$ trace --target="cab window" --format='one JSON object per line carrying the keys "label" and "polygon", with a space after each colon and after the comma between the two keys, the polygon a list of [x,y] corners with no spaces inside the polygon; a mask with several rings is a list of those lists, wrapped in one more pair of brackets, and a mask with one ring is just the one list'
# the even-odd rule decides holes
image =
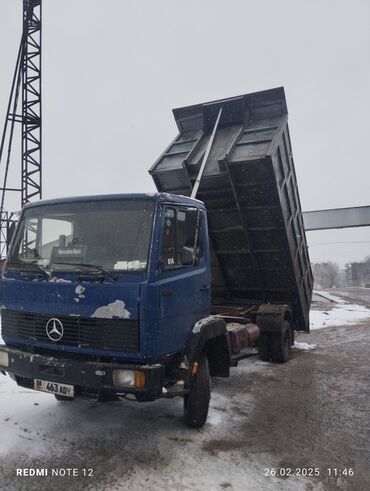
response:
{"label": "cab window", "polygon": [[201,249],[200,245],[202,240],[201,236],[202,230],[199,210],[197,208],[187,207],[175,208],[177,207],[165,207],[163,216],[162,239],[161,262],[165,270],[188,266],[193,266],[198,264],[201,254]]}

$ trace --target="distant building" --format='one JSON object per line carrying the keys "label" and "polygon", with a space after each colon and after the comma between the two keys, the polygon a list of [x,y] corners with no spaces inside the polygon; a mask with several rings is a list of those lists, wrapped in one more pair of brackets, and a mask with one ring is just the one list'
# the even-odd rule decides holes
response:
{"label": "distant building", "polygon": [[352,285],[357,286],[363,286],[370,285],[370,260],[365,262],[359,262],[351,263],[349,269],[351,280]]}

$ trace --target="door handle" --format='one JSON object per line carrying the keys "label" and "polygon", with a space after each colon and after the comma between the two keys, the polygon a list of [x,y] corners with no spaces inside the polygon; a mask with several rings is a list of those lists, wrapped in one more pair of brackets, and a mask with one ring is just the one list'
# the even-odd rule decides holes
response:
{"label": "door handle", "polygon": [[200,287],[200,291],[203,292],[209,291],[210,287],[211,286],[203,285],[204,286]]}

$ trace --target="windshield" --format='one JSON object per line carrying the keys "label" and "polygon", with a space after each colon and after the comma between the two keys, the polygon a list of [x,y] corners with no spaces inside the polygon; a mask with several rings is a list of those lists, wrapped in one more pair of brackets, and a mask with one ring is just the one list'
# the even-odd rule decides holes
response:
{"label": "windshield", "polygon": [[26,209],[10,254],[8,267],[39,267],[63,271],[72,271],[84,266],[91,267],[96,266],[108,271],[145,271],[147,267],[153,218],[154,201],[146,200],[106,200],[86,202],[48,205]]}

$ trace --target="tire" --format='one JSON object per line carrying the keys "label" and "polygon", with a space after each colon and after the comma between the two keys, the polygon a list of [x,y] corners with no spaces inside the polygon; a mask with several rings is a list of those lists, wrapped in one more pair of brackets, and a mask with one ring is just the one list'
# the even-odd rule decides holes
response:
{"label": "tire", "polygon": [[261,334],[258,340],[258,350],[259,358],[263,361],[269,361],[270,357],[270,337],[269,335],[265,333],[266,334]]}
{"label": "tire", "polygon": [[189,393],[184,396],[184,418],[187,425],[194,428],[200,428],[205,424],[208,414],[211,390],[211,383],[208,360],[206,355],[202,354],[198,361],[198,370],[196,374],[192,376],[190,389]]}
{"label": "tire", "polygon": [[289,321],[284,320],[283,325],[281,332],[274,335],[271,339],[271,347],[272,361],[280,363],[286,363],[291,357],[292,351],[291,344],[292,346],[291,335],[291,329]]}
{"label": "tire", "polygon": [[54,394],[54,398],[55,397],[57,401],[62,402],[71,402],[75,399],[73,398],[71,398],[59,395]]}

